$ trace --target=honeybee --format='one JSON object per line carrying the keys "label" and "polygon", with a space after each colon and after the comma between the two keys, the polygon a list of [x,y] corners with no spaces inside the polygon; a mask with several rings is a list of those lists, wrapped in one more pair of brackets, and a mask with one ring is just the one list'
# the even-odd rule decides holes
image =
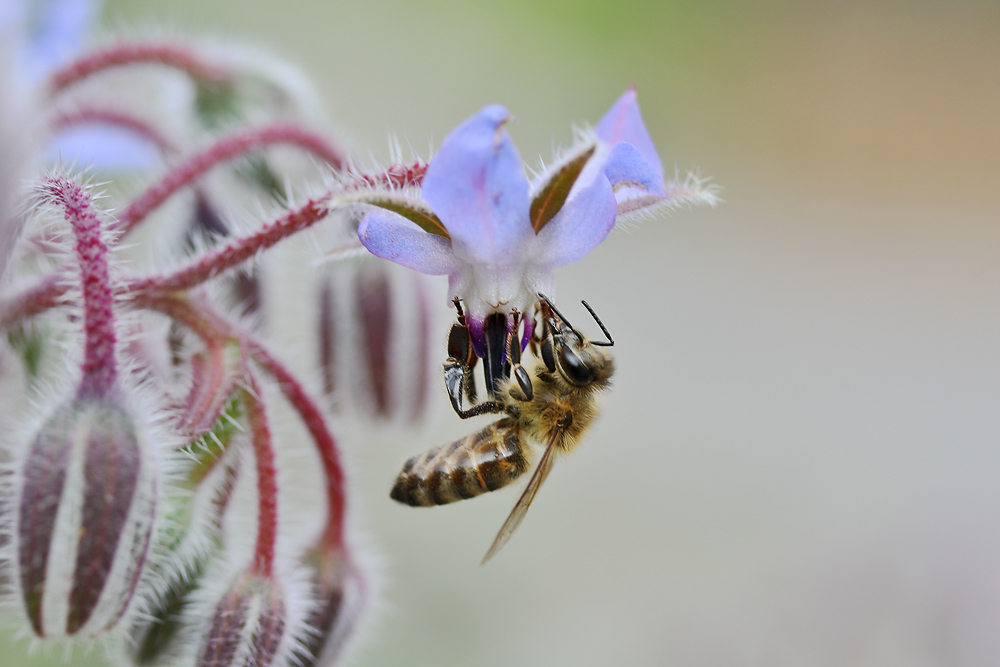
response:
{"label": "honeybee", "polygon": [[409,459],[403,467],[390,494],[394,500],[414,506],[440,505],[474,497],[506,486],[530,469],[534,452],[525,439],[544,445],[543,453],[525,489],[481,562],[485,563],[501,549],[521,523],[538,490],[551,471],[556,455],[573,451],[598,414],[597,392],[608,387],[615,366],[611,354],[603,348],[615,344],[605,326],[586,302],[582,302],[609,340],[596,342],[583,337],[544,295],[540,295],[541,332],[532,333],[531,348],[536,357],[529,372],[520,363],[517,314],[507,340],[508,376],[500,382],[491,400],[485,400],[465,410],[462,405],[463,396],[475,396],[470,388],[472,356],[468,349],[469,334],[461,332],[465,323],[459,303],[459,320],[449,339],[450,358],[445,363],[445,383],[455,411],[463,418],[495,412],[505,417],[465,437],[444,446],[433,448]]}

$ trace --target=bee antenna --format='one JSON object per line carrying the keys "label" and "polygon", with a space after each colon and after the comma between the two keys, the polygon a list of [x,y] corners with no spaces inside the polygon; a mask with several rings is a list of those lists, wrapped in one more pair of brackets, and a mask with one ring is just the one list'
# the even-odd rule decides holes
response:
{"label": "bee antenna", "polygon": [[590,313],[596,321],[604,334],[608,339],[608,341],[591,341],[591,344],[597,346],[614,346],[614,341],[603,323],[592,308],[586,301],[581,301],[584,306]]}
{"label": "bee antenna", "polygon": [[567,319],[555,306],[549,298],[542,293],[538,293],[537,296],[544,301],[559,318],[580,338],[580,335]]}

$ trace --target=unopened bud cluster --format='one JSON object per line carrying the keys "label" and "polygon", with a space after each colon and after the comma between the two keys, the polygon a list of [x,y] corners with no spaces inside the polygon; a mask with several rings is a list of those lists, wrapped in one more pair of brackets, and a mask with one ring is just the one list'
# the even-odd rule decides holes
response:
{"label": "unopened bud cluster", "polygon": [[[425,402],[429,317],[422,283],[392,277],[359,243],[351,192],[418,187],[424,163],[353,172],[310,101],[252,61],[181,40],[118,40],[82,53],[19,90],[23,77],[0,76],[0,95],[24,105],[19,115],[0,115],[0,136],[23,136],[30,150],[0,153],[0,172],[30,175],[23,190],[0,178],[0,386],[0,429],[7,435],[0,445],[0,595],[24,631],[40,640],[103,646],[121,664],[227,666],[333,665],[339,662],[368,605],[368,567],[351,542],[349,498],[339,443],[329,424],[333,412],[375,421],[416,419]],[[141,163],[124,165],[102,142],[93,142],[88,177],[45,162],[64,133],[97,125],[156,151]],[[297,256],[295,243],[272,247],[308,228],[346,260]],[[288,458],[314,457],[318,479],[300,481],[285,470]],[[226,218],[250,197],[273,213],[254,221]],[[156,102],[177,92],[178,72],[188,83],[186,110]],[[283,280],[283,267],[321,263],[304,282]],[[109,190],[135,194],[106,196],[89,184],[95,177],[128,184]],[[263,333],[297,348],[294,356],[263,343]],[[295,204],[278,185],[287,181],[308,194]],[[305,441],[271,425],[297,420]],[[303,496],[302,484],[314,485],[309,506],[287,505]],[[282,304],[300,306],[298,321],[287,322]],[[292,516],[302,531],[290,540],[284,526]],[[297,370],[282,360],[285,356],[308,360]]]}

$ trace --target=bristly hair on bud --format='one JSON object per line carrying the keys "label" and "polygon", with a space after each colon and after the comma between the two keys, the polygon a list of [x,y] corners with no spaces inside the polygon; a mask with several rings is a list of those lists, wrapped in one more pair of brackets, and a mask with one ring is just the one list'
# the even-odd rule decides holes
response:
{"label": "bristly hair on bud", "polygon": [[41,203],[60,209],[72,233],[82,314],[83,357],[74,397],[59,400],[57,390],[55,403],[15,453],[16,462],[7,481],[11,578],[29,628],[40,638],[96,638],[116,629],[133,608],[148,563],[159,503],[161,470],[150,434],[155,408],[136,409],[143,402],[133,381],[121,382],[117,357],[117,304],[109,266],[110,238],[93,203],[90,189],[67,175],[48,175],[37,187],[36,196]]}
{"label": "bristly hair on bud", "polygon": [[253,665],[257,667],[268,667],[272,665],[285,634],[286,616],[285,604],[275,582],[251,575],[236,582],[221,598],[214,609],[200,655],[197,660],[198,667],[227,667],[239,665]]}
{"label": "bristly hair on bud", "polygon": [[109,255],[113,238],[93,203],[91,188],[81,184],[80,179],[54,173],[37,185],[37,198],[43,203],[59,209],[72,232],[74,241],[73,246],[78,268],[78,284],[82,308],[84,351],[78,395],[82,398],[103,399],[121,390],[118,375],[115,287],[112,283]]}
{"label": "bristly hair on bud", "polygon": [[295,662],[302,667],[321,667],[335,664],[345,654],[345,650],[358,633],[358,628],[364,621],[373,594],[371,573],[358,559],[359,551],[356,547],[351,550],[353,558],[344,550],[324,545],[315,547],[305,554],[304,563],[311,573],[311,583],[315,602],[305,620],[307,631],[303,642],[296,651]]}
{"label": "bristly hair on bud", "polygon": [[159,472],[144,424],[118,401],[77,398],[56,409],[33,435],[10,476],[9,494],[11,579],[22,604],[22,613],[35,635],[41,638],[98,638],[119,626],[132,610],[149,558],[151,541],[155,530],[160,488]]}
{"label": "bristly hair on bud", "polygon": [[[209,591],[201,591],[197,602],[186,611],[187,633],[192,636],[193,655],[184,659],[185,663],[192,662],[199,667],[290,667],[297,664],[292,656],[300,653],[308,632],[305,622],[308,612],[300,573],[294,572],[287,576],[268,575],[247,570],[230,579],[225,589],[212,598]],[[221,561],[216,563],[214,578],[224,581]]]}

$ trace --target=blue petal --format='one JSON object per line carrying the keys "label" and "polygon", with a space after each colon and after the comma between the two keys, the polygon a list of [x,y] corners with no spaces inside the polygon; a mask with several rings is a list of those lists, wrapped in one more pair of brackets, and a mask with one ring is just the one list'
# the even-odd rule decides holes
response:
{"label": "blue petal", "polygon": [[45,152],[46,161],[53,163],[91,165],[101,170],[112,171],[138,170],[152,167],[159,158],[159,150],[149,142],[115,128],[81,126],[60,135],[51,141]]}
{"label": "blue petal", "polygon": [[26,26],[27,40],[23,66],[27,69],[27,76],[32,79],[39,79],[56,67],[62,64],[81,51],[97,10],[94,2],[90,0],[43,0],[28,4],[27,22]]}
{"label": "blue petal", "polygon": [[[663,183],[663,172],[660,158],[645,126],[637,103],[635,87],[630,87],[616,102],[600,121],[595,130],[599,140],[609,144],[616,144],[624,141],[635,147],[655,174],[659,183]],[[623,180],[639,180],[631,177]]]}
{"label": "blue petal", "polygon": [[451,236],[456,254],[471,263],[509,263],[520,253],[522,245],[534,235],[529,220],[528,184],[518,152],[503,127],[510,115],[502,106],[490,106],[485,108],[451,132],[430,164],[422,186],[423,197],[442,221]]}
{"label": "blue petal", "polygon": [[455,258],[448,240],[441,236],[428,233],[400,215],[384,210],[370,211],[362,221],[358,231],[359,240],[373,254],[419,272],[432,275],[442,275],[457,272],[462,264]]}
{"label": "blue petal", "polygon": [[604,240],[614,226],[617,214],[617,203],[611,184],[607,178],[599,177],[586,187],[581,189],[565,204],[563,208],[538,234],[533,263],[541,267],[554,268],[578,261]]}
{"label": "blue petal", "polygon": [[604,164],[604,174],[614,186],[639,184],[646,190],[665,198],[667,195],[662,177],[662,172],[651,165],[633,144],[625,142],[619,142],[612,149],[606,158]]}

